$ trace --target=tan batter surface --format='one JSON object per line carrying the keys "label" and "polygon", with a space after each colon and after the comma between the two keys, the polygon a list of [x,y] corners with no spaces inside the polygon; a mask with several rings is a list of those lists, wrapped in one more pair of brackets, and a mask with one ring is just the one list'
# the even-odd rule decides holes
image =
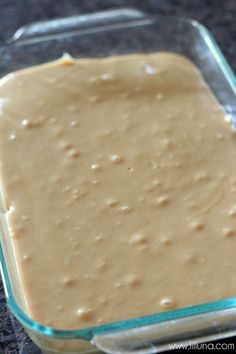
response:
{"label": "tan batter surface", "polygon": [[97,60],[63,60],[11,74],[0,81],[0,142],[2,190],[8,214],[8,220],[27,310],[33,318],[42,323],[61,329],[76,329],[206,302],[236,296],[236,138],[225,118],[222,110],[194,65],[184,58],[173,54],[160,54],[126,56]]}

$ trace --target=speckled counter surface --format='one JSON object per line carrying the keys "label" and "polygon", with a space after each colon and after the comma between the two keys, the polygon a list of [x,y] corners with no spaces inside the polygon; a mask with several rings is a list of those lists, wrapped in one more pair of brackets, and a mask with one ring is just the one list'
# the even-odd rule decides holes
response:
{"label": "speckled counter surface", "polygon": [[[236,73],[236,0],[135,0],[40,0],[0,0],[0,42],[10,38],[18,28],[30,22],[61,17],[65,17],[102,10],[126,7],[135,7],[152,14],[165,14],[189,17],[199,21],[203,24],[212,32],[230,65]],[[43,353],[37,349],[27,336],[21,326],[13,318],[9,313],[6,306],[2,284],[0,279],[0,354],[38,354]],[[236,349],[236,338],[222,341],[220,343],[235,343]]]}

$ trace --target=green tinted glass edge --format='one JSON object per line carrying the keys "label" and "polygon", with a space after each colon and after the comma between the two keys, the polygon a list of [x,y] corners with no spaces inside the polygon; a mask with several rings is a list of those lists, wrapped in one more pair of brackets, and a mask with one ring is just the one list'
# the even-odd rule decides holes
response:
{"label": "green tinted glass edge", "polygon": [[185,20],[191,22],[192,25],[197,28],[202,35],[216,60],[220,65],[224,73],[231,85],[231,86],[235,93],[236,93],[236,77],[234,73],[228,63],[226,59],[218,45],[214,37],[208,29],[200,23],[194,20],[189,20]]}

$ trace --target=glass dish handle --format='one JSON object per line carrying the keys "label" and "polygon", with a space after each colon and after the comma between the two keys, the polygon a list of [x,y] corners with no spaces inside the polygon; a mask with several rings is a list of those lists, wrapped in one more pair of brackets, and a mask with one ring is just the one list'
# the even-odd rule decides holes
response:
{"label": "glass dish handle", "polygon": [[62,35],[71,35],[74,33],[78,34],[78,32],[91,30],[93,28],[122,24],[124,23],[141,19],[147,16],[145,13],[135,9],[129,8],[123,8],[119,10],[110,10],[99,12],[94,13],[86,15],[80,15],[66,18],[62,18],[50,20],[39,22],[35,22],[28,25],[22,27],[17,30],[13,36],[8,42],[28,42],[37,41],[41,39],[50,39],[55,38]]}
{"label": "glass dish handle", "polygon": [[107,334],[103,334],[95,336],[92,341],[99,349],[106,353],[113,354],[113,353],[128,354],[136,353],[143,354],[147,354],[156,353],[168,350],[177,349],[184,349],[184,345],[195,349],[198,343],[207,342],[232,336],[236,334],[236,308],[223,310],[211,312],[207,314],[207,321],[206,318],[206,314],[196,315],[191,316],[188,318],[176,319],[136,328],[131,329],[124,331],[120,331]]}

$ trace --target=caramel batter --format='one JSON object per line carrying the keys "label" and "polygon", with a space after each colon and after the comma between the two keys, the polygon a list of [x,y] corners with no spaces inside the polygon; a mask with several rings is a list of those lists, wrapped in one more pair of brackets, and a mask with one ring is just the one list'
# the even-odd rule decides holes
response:
{"label": "caramel batter", "polygon": [[53,63],[13,73],[0,81],[0,138],[2,191],[9,227],[9,237],[13,242],[15,256],[27,312],[38,322],[60,329],[76,329],[212,301],[236,295],[235,275],[236,271],[236,139],[219,104],[215,99],[195,66],[185,58],[174,54],[161,53],[154,54],[83,60],[64,59]]}

